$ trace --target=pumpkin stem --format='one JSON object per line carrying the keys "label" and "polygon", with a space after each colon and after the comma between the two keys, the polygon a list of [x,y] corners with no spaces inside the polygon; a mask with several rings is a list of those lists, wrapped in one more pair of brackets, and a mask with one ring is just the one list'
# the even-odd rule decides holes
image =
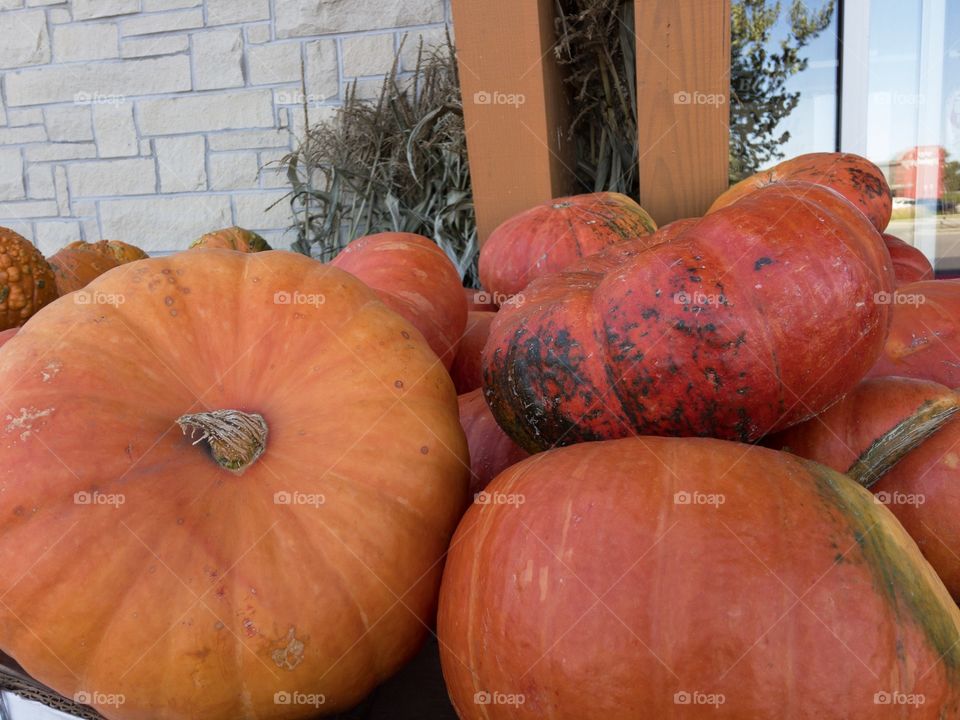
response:
{"label": "pumpkin stem", "polygon": [[934,434],[960,411],[960,400],[954,393],[948,396],[926,401],[911,415],[907,417],[888,431],[863,452],[857,460],[846,472],[848,476],[866,488],[870,488],[908,453]]}
{"label": "pumpkin stem", "polygon": [[268,427],[263,417],[255,413],[247,413],[235,410],[217,410],[208,412],[183,415],[176,421],[186,435],[189,428],[191,440],[198,430],[202,435],[192,444],[198,444],[206,440],[214,458],[221,467],[239,474],[260,457],[265,450]]}

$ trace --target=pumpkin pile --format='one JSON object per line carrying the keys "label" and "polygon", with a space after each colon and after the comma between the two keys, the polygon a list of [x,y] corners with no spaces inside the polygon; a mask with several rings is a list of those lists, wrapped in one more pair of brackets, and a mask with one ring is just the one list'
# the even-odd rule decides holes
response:
{"label": "pumpkin pile", "polygon": [[[363,703],[405,716],[396,683],[406,684],[407,696],[428,694],[443,670],[443,698],[462,720],[775,719],[960,719],[960,399],[959,282],[936,280],[925,257],[887,232],[892,196],[880,169],[854,154],[819,153],[794,158],[732,187],[703,215],[658,227],[636,202],[611,192],[555,199],[507,221],[484,243],[478,263],[484,290],[464,290],[457,268],[431,239],[399,231],[356,238],[330,263],[271,249],[257,234],[233,227],[206,234],[185,252],[153,259],[120,242],[72,243],[46,262],[23,237],[3,234],[0,387],[4,387],[0,447],[0,648],[42,684],[112,720],[292,719],[336,715]],[[439,659],[411,661],[435,626]],[[97,302],[54,295],[84,290]]]}

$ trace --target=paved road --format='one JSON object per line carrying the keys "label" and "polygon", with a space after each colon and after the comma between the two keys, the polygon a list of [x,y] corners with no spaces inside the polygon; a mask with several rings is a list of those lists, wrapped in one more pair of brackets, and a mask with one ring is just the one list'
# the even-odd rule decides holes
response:
{"label": "paved road", "polygon": [[[937,217],[936,229],[937,237],[936,245],[938,261],[937,270],[960,270],[960,214]],[[912,220],[893,220],[886,231],[908,242],[913,243],[915,227]]]}

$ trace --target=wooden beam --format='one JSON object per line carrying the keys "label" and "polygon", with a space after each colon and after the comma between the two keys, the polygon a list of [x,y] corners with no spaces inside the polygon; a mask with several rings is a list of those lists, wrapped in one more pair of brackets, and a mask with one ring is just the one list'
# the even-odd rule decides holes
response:
{"label": "wooden beam", "polygon": [[702,215],[717,196],[728,187],[728,174],[730,55],[730,0],[637,0],[635,8],[635,28],[637,40],[637,76],[640,203],[660,225],[680,218]]}
{"label": "wooden beam", "polygon": [[452,5],[473,191],[481,244],[501,222],[536,204],[573,191],[574,147],[563,138],[568,116],[561,78],[552,50],[555,43],[553,0],[453,0]]}

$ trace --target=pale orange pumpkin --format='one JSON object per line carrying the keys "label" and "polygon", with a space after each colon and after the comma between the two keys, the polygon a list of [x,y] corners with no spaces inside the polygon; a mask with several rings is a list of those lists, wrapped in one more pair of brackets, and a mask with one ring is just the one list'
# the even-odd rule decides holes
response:
{"label": "pale orange pumpkin", "polygon": [[[63,298],[39,314],[0,354],[0,384],[5,390],[5,417],[0,427],[0,646],[36,678],[68,697],[87,692],[97,710],[116,720],[302,718],[349,708],[416,653],[434,611],[444,552],[467,498],[467,452],[453,384],[420,334],[351,275],[294,253],[275,252],[252,256],[223,250],[200,250],[147,260],[94,281],[90,290],[116,304],[83,305]],[[316,303],[285,302],[285,294],[297,290],[318,299]],[[124,696],[122,705],[109,705],[110,696]]]}
{"label": "pale orange pumpkin", "polygon": [[147,253],[138,247],[118,240],[102,240],[90,243],[81,240],[68,244],[67,248],[77,248],[90,250],[115,260],[120,264],[124,264],[149,257]]}
{"label": "pale orange pumpkin", "polygon": [[88,247],[70,245],[65,247],[47,259],[55,275],[57,292],[61,296],[84,288],[92,281],[104,273],[120,265],[116,258],[93,250]]}

